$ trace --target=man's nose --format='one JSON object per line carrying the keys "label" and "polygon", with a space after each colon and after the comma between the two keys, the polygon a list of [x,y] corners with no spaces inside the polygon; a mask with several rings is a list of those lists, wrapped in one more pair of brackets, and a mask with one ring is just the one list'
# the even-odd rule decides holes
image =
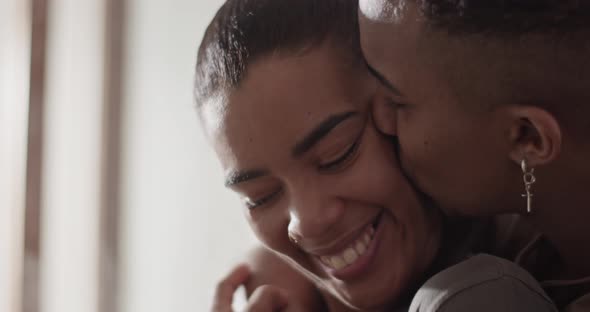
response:
{"label": "man's nose", "polygon": [[384,134],[393,136],[397,135],[397,117],[398,109],[397,105],[392,101],[390,93],[385,86],[380,85],[374,96],[372,103],[372,118],[378,131]]}

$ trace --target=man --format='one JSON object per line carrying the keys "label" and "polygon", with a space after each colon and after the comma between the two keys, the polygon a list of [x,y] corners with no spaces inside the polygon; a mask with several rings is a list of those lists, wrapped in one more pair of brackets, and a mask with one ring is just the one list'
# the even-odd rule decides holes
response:
{"label": "man", "polygon": [[587,229],[587,221],[590,216],[587,186],[590,182],[590,140],[586,137],[590,130],[590,65],[587,61],[590,44],[590,2],[562,0],[499,1],[401,0],[360,0],[360,22],[362,47],[369,66],[390,96],[391,103],[374,106],[375,120],[383,132],[399,137],[401,165],[411,180],[449,214],[476,216],[490,216],[505,213],[522,213],[555,247],[559,255],[548,267],[542,267],[537,277],[541,280],[563,280],[556,284],[575,284],[569,288],[554,287],[556,283],[546,282],[547,290],[560,307],[574,309],[572,303],[589,292],[590,258],[590,233]]}

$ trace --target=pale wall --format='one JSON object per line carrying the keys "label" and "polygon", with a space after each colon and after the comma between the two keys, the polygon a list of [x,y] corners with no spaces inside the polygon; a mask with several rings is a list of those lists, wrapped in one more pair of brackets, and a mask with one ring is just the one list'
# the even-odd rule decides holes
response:
{"label": "pale wall", "polygon": [[223,188],[220,170],[216,161],[201,135],[193,105],[191,92],[196,51],[206,25],[222,1],[218,0],[131,0],[128,11],[126,87],[124,124],[123,193],[123,207],[125,211],[123,220],[122,312],[159,312],[163,311],[188,312],[207,311],[214,282],[252,244],[253,239],[246,225],[237,199]]}

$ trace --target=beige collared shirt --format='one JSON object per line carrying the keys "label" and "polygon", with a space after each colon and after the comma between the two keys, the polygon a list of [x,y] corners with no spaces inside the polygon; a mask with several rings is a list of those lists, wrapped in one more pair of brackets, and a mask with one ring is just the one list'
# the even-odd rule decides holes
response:
{"label": "beige collared shirt", "polygon": [[[586,312],[590,311],[590,277],[573,280],[543,280],[539,283],[556,304],[562,312]],[[551,262],[546,260],[556,258],[557,253],[550,244],[541,235],[537,235],[521,252],[516,261],[517,263],[531,272],[542,272],[547,270],[548,263],[539,264],[540,261]]]}
{"label": "beige collared shirt", "polygon": [[528,272],[511,261],[485,254],[478,254],[440,272],[428,280],[417,292],[410,306],[409,312],[460,312],[464,311],[493,312],[499,311],[516,312],[554,312],[558,310],[551,300],[545,293],[539,284]]}

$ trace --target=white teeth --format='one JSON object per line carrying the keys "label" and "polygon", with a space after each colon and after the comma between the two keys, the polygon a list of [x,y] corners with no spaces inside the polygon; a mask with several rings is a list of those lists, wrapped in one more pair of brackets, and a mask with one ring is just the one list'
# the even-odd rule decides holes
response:
{"label": "white teeth", "polygon": [[333,268],[337,270],[344,268],[347,264],[346,261],[339,256],[334,256],[332,257],[331,258],[331,263]]}
{"label": "white teeth", "polygon": [[324,256],[320,257],[320,261],[325,265],[335,270],[339,270],[352,264],[357,261],[359,257],[363,255],[366,252],[374,234],[374,230],[371,226],[363,235],[342,252],[336,255],[330,256]]}
{"label": "white teeth", "polygon": [[363,242],[358,241],[356,244],[356,250],[359,255],[365,254],[363,253],[366,251],[366,247],[364,243],[363,245]]}
{"label": "white teeth", "polygon": [[358,257],[357,253],[356,252],[353,248],[350,248],[346,249],[343,255],[344,259],[349,265],[355,262]]}

